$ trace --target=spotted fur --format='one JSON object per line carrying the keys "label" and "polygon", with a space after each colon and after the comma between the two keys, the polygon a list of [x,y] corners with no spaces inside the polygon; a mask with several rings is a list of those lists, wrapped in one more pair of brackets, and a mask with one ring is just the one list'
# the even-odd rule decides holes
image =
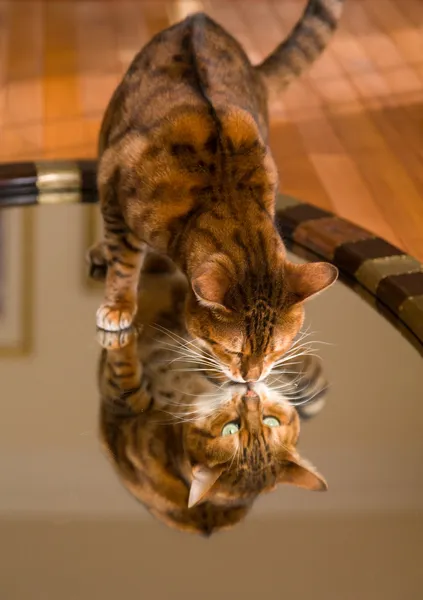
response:
{"label": "spotted fur", "polygon": [[[269,373],[275,361],[286,352],[303,323],[303,301],[335,282],[337,269],[326,263],[295,265],[287,260],[284,246],[275,226],[274,219],[278,175],[268,144],[267,85],[274,73],[266,62],[256,68],[252,66],[239,43],[205,14],[196,14],[156,35],[135,58],[112,98],[104,118],[100,137],[98,187],[105,228],[105,241],[93,251],[97,263],[107,266],[105,302],[97,312],[97,326],[110,331],[124,329],[131,324],[137,308],[137,286],[140,272],[148,247],[167,255],[186,275],[191,285],[186,305],[186,322],[190,335],[201,340],[206,351],[213,353],[225,368],[225,374],[235,382],[259,381]],[[309,5],[329,6],[329,0],[320,0]],[[275,56],[285,54],[280,48]]]}

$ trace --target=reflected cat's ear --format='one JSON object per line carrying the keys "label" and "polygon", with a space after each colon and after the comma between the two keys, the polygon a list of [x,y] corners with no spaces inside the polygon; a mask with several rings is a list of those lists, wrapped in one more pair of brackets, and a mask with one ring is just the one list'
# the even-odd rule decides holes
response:
{"label": "reflected cat's ear", "polygon": [[278,483],[282,483],[294,485],[311,491],[326,491],[328,488],[327,482],[319,472],[308,462],[298,456],[291,455],[286,458],[281,466],[281,471],[278,479]]}
{"label": "reflected cat's ear", "polygon": [[188,502],[188,509],[199,503],[210,490],[222,473],[222,469],[217,468],[213,469],[206,468],[208,467],[195,466],[192,471],[193,479],[191,485]]}
{"label": "reflected cat's ear", "polygon": [[327,288],[335,282],[338,276],[338,269],[333,265],[329,263],[323,262],[300,264],[296,264],[286,261],[284,273],[286,281],[295,303],[302,302]]}
{"label": "reflected cat's ear", "polygon": [[225,298],[230,288],[231,282],[229,274],[224,267],[216,260],[212,260],[207,262],[195,271],[192,278],[192,288],[200,304],[207,307],[224,311],[229,313],[229,309],[225,305]]}

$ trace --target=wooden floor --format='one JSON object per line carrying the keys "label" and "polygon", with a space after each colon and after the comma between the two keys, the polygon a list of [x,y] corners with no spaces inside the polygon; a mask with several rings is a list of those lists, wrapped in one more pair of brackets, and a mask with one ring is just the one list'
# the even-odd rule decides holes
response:
{"label": "wooden floor", "polygon": [[[423,260],[423,0],[347,0],[341,29],[322,59],[273,106],[272,146],[280,170],[282,189],[287,193],[333,211],[371,230]],[[91,157],[95,155],[96,138],[103,110],[113,90],[132,57],[152,34],[196,10],[205,10],[238,38],[254,62],[258,61],[283,38],[302,10],[306,0],[240,0],[168,1],[114,0],[74,1],[0,0],[0,161],[35,159]]]}

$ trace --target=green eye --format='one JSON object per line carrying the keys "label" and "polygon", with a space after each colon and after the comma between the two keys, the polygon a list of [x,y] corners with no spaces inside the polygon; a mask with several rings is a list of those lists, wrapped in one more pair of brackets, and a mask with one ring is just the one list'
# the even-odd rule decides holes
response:
{"label": "green eye", "polygon": [[240,428],[238,424],[234,422],[229,422],[231,423],[228,423],[223,427],[221,435],[226,436],[233,435],[238,432]]}
{"label": "green eye", "polygon": [[263,423],[268,426],[271,427],[276,427],[280,426],[280,422],[276,417],[268,416],[263,419]]}

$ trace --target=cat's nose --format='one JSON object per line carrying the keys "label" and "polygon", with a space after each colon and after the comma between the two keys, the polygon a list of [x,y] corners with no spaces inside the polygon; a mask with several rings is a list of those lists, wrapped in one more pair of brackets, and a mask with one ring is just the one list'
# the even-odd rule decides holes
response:
{"label": "cat's nose", "polygon": [[246,383],[253,383],[258,381],[261,375],[262,369],[262,361],[251,357],[249,359],[245,359],[241,365],[241,375]]}
{"label": "cat's nose", "polygon": [[254,366],[248,370],[245,380],[247,383],[251,383],[256,382],[259,380],[261,374],[261,370],[260,366]]}
{"label": "cat's nose", "polygon": [[259,401],[260,399],[258,395],[254,390],[250,389],[243,395],[243,400],[247,409],[247,410],[252,411],[257,410]]}

